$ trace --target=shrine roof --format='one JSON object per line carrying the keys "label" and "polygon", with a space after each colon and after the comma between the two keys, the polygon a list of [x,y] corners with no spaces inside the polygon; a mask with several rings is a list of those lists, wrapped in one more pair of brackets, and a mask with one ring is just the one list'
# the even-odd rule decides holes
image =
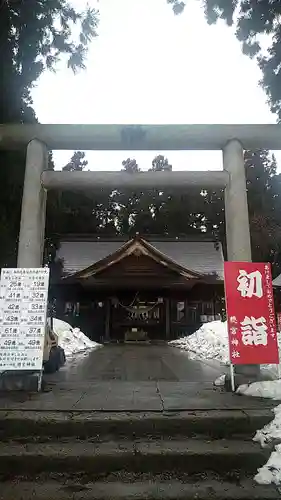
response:
{"label": "shrine roof", "polygon": [[[223,267],[224,259],[221,244],[208,238],[200,238],[199,235],[198,240],[187,238],[178,239],[164,238],[141,238],[141,240],[155,250],[155,253],[164,256],[168,261],[182,269],[202,275],[216,275],[219,280],[223,279]],[[70,236],[61,239],[61,244],[56,257],[63,260],[64,275],[69,275],[78,273],[92,266],[96,267],[100,261],[110,261],[110,257],[126,247],[130,242],[120,238],[109,239],[101,238],[81,237]],[[135,240],[132,238],[131,243]]]}

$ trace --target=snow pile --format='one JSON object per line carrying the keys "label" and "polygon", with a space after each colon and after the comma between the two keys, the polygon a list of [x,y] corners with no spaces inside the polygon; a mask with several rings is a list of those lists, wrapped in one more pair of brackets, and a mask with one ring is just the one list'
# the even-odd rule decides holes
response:
{"label": "snow pile", "polygon": [[[263,370],[267,370],[269,375],[273,378],[277,378],[278,376],[278,365],[274,364],[268,364],[266,365],[261,365],[261,367]],[[281,332],[277,332],[277,336],[279,352],[279,358],[281,362]]]}
{"label": "snow pile", "polygon": [[267,463],[263,467],[259,469],[254,479],[257,482],[264,485],[273,483],[277,485],[281,485],[281,446],[280,444],[275,447],[275,451],[272,452],[270,457]]}
{"label": "snow pile", "polygon": [[169,342],[169,345],[188,351],[192,354],[194,358],[201,359],[215,359],[225,364],[229,364],[229,351],[228,342],[227,323],[220,321],[214,321],[212,322],[203,324],[200,329],[191,335]]}
{"label": "snow pile", "polygon": [[67,323],[61,320],[54,318],[53,323],[54,332],[58,335],[58,344],[64,349],[66,357],[69,357],[81,352],[88,350],[92,350],[101,346],[97,343],[89,339],[85,334],[81,332],[79,328],[73,328]]}
{"label": "snow pile", "polygon": [[[203,324],[201,328],[191,335],[169,342],[170,345],[188,351],[193,359],[215,359],[225,364],[229,364],[229,352],[228,341],[227,322],[217,321]],[[278,365],[266,364],[268,365],[261,365],[262,370],[266,370],[267,374],[270,378],[277,378],[278,374]],[[281,361],[281,332],[279,332],[278,336],[279,356]],[[272,397],[270,396],[261,396],[264,397]]]}
{"label": "snow pile", "polygon": [[257,431],[255,436],[253,440],[260,443],[262,447],[264,447],[274,440],[281,440],[281,404],[273,409],[274,415],[275,413],[275,418],[268,424],[263,427],[263,429]]}
{"label": "snow pile", "polygon": [[[281,484],[281,444],[278,444],[265,465],[259,469],[255,477],[256,482],[260,484],[268,484],[273,483],[279,485]],[[268,381],[256,382],[249,385],[242,385],[237,389],[237,393],[249,396],[270,398],[276,400],[281,400],[281,380]],[[274,409],[275,418],[261,429],[257,431],[253,439],[255,441],[260,443],[263,448],[271,442],[275,440],[281,441],[281,404]]]}
{"label": "snow pile", "polygon": [[239,394],[242,394],[246,396],[258,397],[269,398],[276,400],[281,400],[281,380],[272,380],[268,381],[255,382],[249,385],[247,384],[239,386],[236,392]]}
{"label": "snow pile", "polygon": [[[281,485],[281,444],[275,445],[275,449],[272,453],[268,461],[264,466],[259,469],[254,479],[260,484],[268,484],[273,483],[277,485]],[[253,440],[260,443],[262,447],[267,446],[271,441],[276,440],[281,441],[281,404],[273,410],[275,414],[275,418],[269,424],[265,425],[263,429],[257,431],[255,436]]]}

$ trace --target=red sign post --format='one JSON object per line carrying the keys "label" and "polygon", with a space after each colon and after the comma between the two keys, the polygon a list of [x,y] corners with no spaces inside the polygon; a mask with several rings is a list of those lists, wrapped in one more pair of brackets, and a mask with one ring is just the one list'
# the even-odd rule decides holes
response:
{"label": "red sign post", "polygon": [[230,358],[232,364],[265,364],[270,363],[275,364],[279,364],[279,358],[273,297],[272,280],[270,264],[259,263],[231,262],[225,262],[224,268],[225,278],[226,310],[227,309]]}

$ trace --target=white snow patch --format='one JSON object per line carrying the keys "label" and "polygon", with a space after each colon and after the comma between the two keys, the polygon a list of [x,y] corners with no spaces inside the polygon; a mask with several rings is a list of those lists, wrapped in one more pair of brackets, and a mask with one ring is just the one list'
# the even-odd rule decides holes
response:
{"label": "white snow patch", "polygon": [[236,392],[239,394],[242,394],[246,396],[259,397],[268,398],[276,400],[281,400],[281,380],[271,380],[269,381],[265,381],[255,382],[250,384],[246,384],[239,386]]}
{"label": "white snow patch", "polygon": [[270,457],[267,463],[262,467],[258,471],[258,472],[254,478],[257,483],[262,484],[268,484],[273,483],[277,485],[281,485],[281,443],[275,447],[275,451],[272,452]]}
{"label": "white snow patch", "polygon": [[204,324],[196,332],[191,335],[169,342],[169,345],[188,351],[193,359],[215,359],[225,364],[229,364],[229,350],[228,343],[227,322],[217,321]]}
{"label": "white snow patch", "polygon": [[[268,364],[266,365],[261,365],[262,370],[267,370],[267,372],[273,379],[278,377],[278,365],[274,364]],[[277,337],[279,353],[279,358],[281,361],[281,332],[277,332]]]}
{"label": "white snow patch", "polygon": [[[281,486],[281,444],[278,444],[265,465],[259,469],[254,479],[260,484],[268,484],[273,483]],[[281,400],[281,380],[273,380],[267,381],[256,382],[249,385],[242,385],[237,389],[237,393],[248,396],[268,398],[276,400]],[[261,429],[257,431],[253,439],[254,441],[259,442],[262,447],[269,445],[272,441],[276,440],[281,441],[281,404],[274,409],[275,418]]]}
{"label": "white snow patch", "polygon": [[[191,359],[213,359],[221,362],[222,364],[229,365],[229,347],[227,326],[227,322],[217,321],[206,323],[200,327],[201,328],[191,335],[169,342],[170,345],[188,351]],[[267,378],[277,379],[278,375],[278,365],[269,364],[261,365],[262,372],[266,370]],[[281,361],[281,331],[278,335],[279,356]],[[271,396],[262,396],[266,398]]]}
{"label": "white snow patch", "polygon": [[[278,444],[265,465],[259,469],[255,477],[256,482],[260,484],[268,484],[273,483],[281,486],[281,445]],[[269,398],[276,400],[281,400],[281,380],[271,380],[267,381],[255,382],[249,385],[241,385],[236,392],[247,396]],[[255,441],[260,443],[262,447],[264,447],[274,440],[281,441],[281,404],[273,409],[275,418],[261,429],[257,431],[253,439]],[[269,375],[273,378],[277,378],[278,374],[278,365],[267,364],[269,365],[261,365],[262,370],[266,370]],[[278,337],[279,357],[281,360],[281,333],[278,331]]]}
{"label": "white snow patch", "polygon": [[281,440],[281,405],[279,405],[273,409],[275,416],[273,420],[261,429],[257,431],[253,439],[255,441],[260,443],[262,447],[264,447],[274,440]]}
{"label": "white snow patch", "polygon": [[214,381],[214,385],[217,386],[224,386],[225,384],[225,380],[226,376],[227,375],[223,374],[221,375]]}
{"label": "white snow patch", "polygon": [[66,357],[70,357],[75,355],[84,351],[93,350],[101,346],[101,345],[91,340],[78,328],[74,328],[69,324],[61,320],[54,318],[53,323],[54,332],[58,335],[58,344],[64,349]]}

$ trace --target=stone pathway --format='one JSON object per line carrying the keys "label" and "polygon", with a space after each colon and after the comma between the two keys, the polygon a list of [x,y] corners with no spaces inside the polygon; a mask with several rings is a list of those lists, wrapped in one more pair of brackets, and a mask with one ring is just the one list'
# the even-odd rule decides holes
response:
{"label": "stone pathway", "polygon": [[45,378],[50,391],[31,395],[17,393],[0,396],[0,500],[25,500],[37,498],[42,500],[91,499],[109,500],[182,499],[246,500],[250,498],[260,500],[281,498],[275,487],[256,485],[252,478],[258,468],[267,461],[271,449],[263,449],[251,439],[255,431],[272,419],[271,401],[233,395],[213,386],[213,380],[224,370],[219,364],[189,360],[187,353],[167,346],[146,346],[121,345],[105,347],[72,360],[59,372]]}
{"label": "stone pathway", "polygon": [[273,406],[272,401],[233,395],[213,386],[213,381],[227,369],[216,362],[203,362],[190,360],[186,352],[163,345],[108,345],[101,349],[82,355],[70,362],[57,373],[46,377],[48,391],[40,394],[28,395],[24,394],[4,395],[0,396],[0,409],[55,411],[137,411],[155,412],[194,410],[210,410],[219,409],[238,410],[243,404],[243,410],[268,408]]}
{"label": "stone pathway", "polygon": [[117,345],[107,345],[99,349],[77,358],[73,362],[68,364],[68,368],[58,372],[49,379],[57,382],[68,381],[83,382],[86,380],[91,380],[108,381],[117,380],[129,382],[142,381],[166,381],[173,382],[177,381],[200,382],[213,382],[218,375],[225,372],[225,368],[218,363],[210,361],[202,362],[189,359],[188,353],[179,349],[167,346],[166,344],[154,345],[146,345],[121,344]]}

